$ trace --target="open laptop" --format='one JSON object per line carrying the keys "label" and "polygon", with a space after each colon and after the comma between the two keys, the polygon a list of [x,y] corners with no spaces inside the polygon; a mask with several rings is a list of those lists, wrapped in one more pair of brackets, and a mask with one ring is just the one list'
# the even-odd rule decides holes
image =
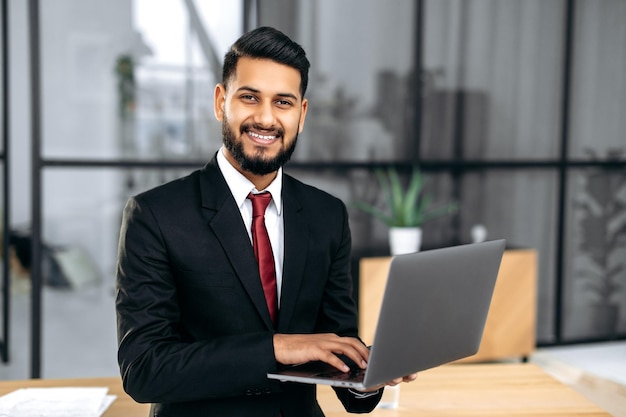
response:
{"label": "open laptop", "polygon": [[311,362],[299,365],[282,367],[276,372],[268,374],[268,378],[302,383],[331,385],[359,389],[369,388],[394,379],[472,355],[478,351],[506,241],[502,239],[394,256],[392,259],[367,368],[363,370],[355,366],[351,372],[344,373],[323,362]]}

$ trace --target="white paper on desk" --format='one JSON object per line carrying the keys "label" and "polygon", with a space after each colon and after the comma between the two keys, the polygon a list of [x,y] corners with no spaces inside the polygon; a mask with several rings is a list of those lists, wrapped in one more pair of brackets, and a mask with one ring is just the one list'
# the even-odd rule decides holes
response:
{"label": "white paper on desk", "polygon": [[0,417],[34,417],[100,417],[116,397],[107,395],[108,387],[59,387],[57,388],[31,388],[19,389],[4,396],[0,397]]}
{"label": "white paper on desk", "polygon": [[103,400],[98,411],[97,417],[98,415],[98,417],[102,416],[105,412],[117,398],[117,396],[113,395],[106,395]]}

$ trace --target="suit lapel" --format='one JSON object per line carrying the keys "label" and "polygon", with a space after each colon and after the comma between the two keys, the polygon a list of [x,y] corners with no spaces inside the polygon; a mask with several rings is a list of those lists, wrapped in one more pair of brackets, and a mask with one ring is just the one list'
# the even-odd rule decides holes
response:
{"label": "suit lapel", "polygon": [[204,167],[205,175],[200,176],[202,207],[209,212],[209,225],[220,242],[230,263],[245,289],[252,302],[269,329],[273,329],[262,286],[254,253],[238,208],[232,195],[217,165],[215,157]]}
{"label": "suit lapel", "polygon": [[279,315],[278,330],[286,330],[293,314],[295,306],[298,301],[298,296],[304,274],[309,242],[309,228],[303,212],[301,202],[296,198],[297,194],[294,185],[288,176],[283,176],[284,246],[283,276],[280,309]]}

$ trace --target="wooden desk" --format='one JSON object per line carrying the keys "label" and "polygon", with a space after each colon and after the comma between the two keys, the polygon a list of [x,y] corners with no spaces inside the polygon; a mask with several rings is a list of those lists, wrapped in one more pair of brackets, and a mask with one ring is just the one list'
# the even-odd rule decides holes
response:
{"label": "wooden desk", "polygon": [[[420,373],[416,381],[401,386],[400,397],[400,406],[398,410],[374,410],[369,416],[376,417],[514,417],[611,417],[609,413],[605,412],[572,389],[553,378],[533,364],[516,363],[512,364],[451,364]],[[35,387],[56,387],[69,386],[73,387],[104,386],[109,388],[109,393],[117,396],[116,400],[106,412],[104,417],[148,417],[149,405],[136,403],[122,391],[120,378],[91,378],[81,379],[0,381],[0,396],[20,388]],[[332,391],[328,386],[318,386],[319,401],[327,417],[348,416]]]}
{"label": "wooden desk", "polygon": [[0,381],[0,396],[21,388],[52,387],[109,387],[109,395],[115,395],[118,397],[103,415],[105,417],[147,417],[149,412],[150,404],[138,404],[124,392],[121,383],[121,379],[116,377],[108,377],[106,378],[70,379],[38,379],[15,381]]}
{"label": "wooden desk", "polygon": [[[369,415],[373,417],[536,417],[610,417],[609,413],[604,411],[571,388],[558,381],[533,364],[523,363],[513,364],[452,364],[422,372],[414,382],[401,385],[399,406],[397,410],[376,409]],[[319,386],[318,391],[318,399],[327,417],[348,416],[330,388]]]}

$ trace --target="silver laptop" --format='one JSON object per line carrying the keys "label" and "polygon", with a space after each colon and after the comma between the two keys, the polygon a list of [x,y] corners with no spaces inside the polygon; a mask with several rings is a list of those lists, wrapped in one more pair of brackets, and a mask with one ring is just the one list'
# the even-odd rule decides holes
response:
{"label": "silver laptop", "polygon": [[[286,381],[364,389],[378,385],[394,379],[472,355],[478,352],[506,240],[490,241],[393,256],[367,368],[363,370],[353,365],[351,372],[342,372],[323,362],[314,362],[280,368],[277,372],[268,374],[268,378]],[[342,357],[350,366],[349,360]]]}

